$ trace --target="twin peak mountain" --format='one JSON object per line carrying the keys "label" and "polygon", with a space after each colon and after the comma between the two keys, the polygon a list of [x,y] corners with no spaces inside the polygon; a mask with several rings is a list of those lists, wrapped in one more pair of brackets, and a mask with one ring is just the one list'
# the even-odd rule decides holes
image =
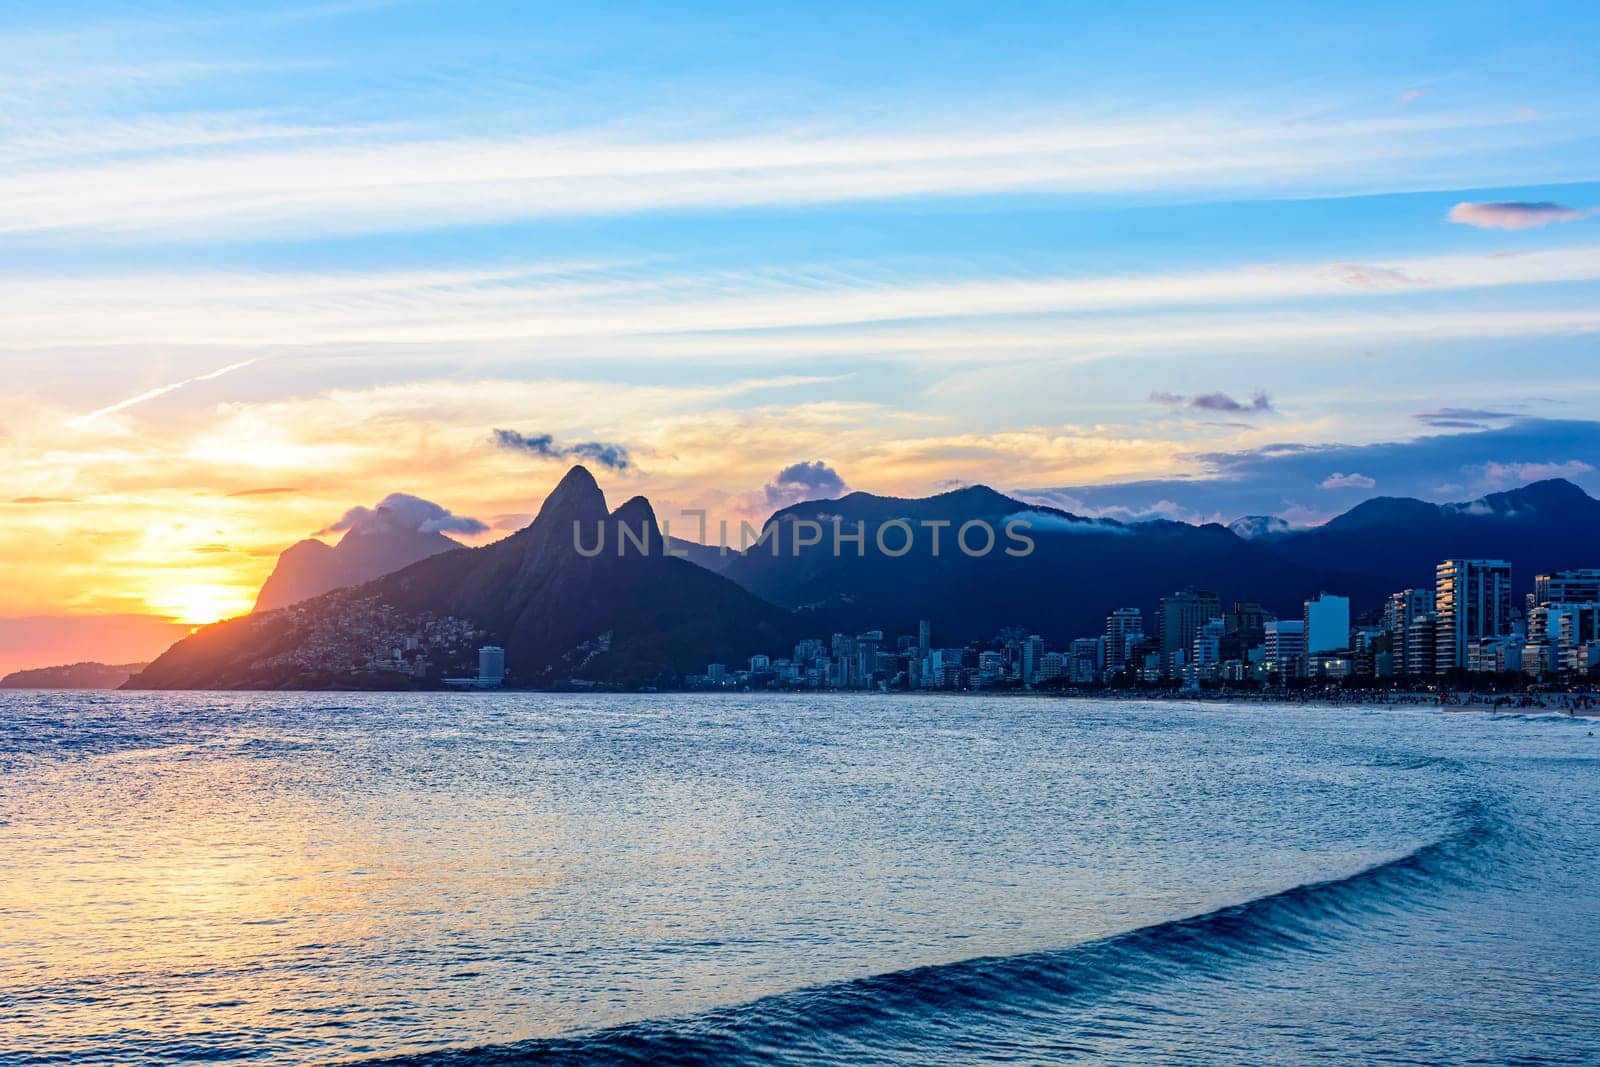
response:
{"label": "twin peak mountain", "polygon": [[[673,685],[712,662],[740,663],[755,652],[782,653],[799,638],[880,629],[890,634],[915,633],[918,620],[930,620],[940,644],[957,645],[1019,625],[1057,644],[1102,630],[1107,612],[1123,605],[1153,610],[1159,597],[1193,585],[1294,618],[1303,600],[1323,590],[1347,593],[1358,611],[1376,608],[1390,591],[1431,584],[1436,561],[1457,556],[1509,559],[1519,586],[1530,586],[1534,573],[1592,564],[1600,504],[1571,483],[1549,480],[1461,505],[1378,497],[1319,527],[1293,531],[1265,523],[1226,526],[1091,519],[1020,501],[980,485],[917,500],[861,494],[797,504],[773,514],[767,527],[809,522],[866,531],[863,546],[835,552],[831,535],[799,548],[797,537],[731,555],[675,541],[667,552],[650,502],[636,496],[611,512],[591,473],[579,465],[565,475],[529,526],[494,544],[468,549],[440,534],[383,528],[348,531],[336,547],[305,541],[284,552],[252,615],[204,627],[177,644],[127,684],[133,688],[258,688],[409,687],[474,670],[478,645],[503,646],[508,684],[536,687],[570,684]],[[953,548],[954,529],[976,519],[999,531],[1013,521],[1025,521],[1032,550],[1020,556],[997,550],[972,556]],[[921,530],[945,524],[943,552],[920,535],[903,554],[904,532],[877,533],[889,524]]]}

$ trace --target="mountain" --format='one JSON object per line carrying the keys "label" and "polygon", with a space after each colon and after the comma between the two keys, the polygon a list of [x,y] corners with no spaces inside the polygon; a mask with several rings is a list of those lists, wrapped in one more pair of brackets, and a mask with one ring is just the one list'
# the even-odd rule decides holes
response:
{"label": "mountain", "polygon": [[274,610],[341,588],[357,585],[396,571],[431,556],[463,548],[459,543],[435,530],[421,529],[390,508],[381,505],[360,515],[335,546],[316,539],[301,540],[281,553],[274,569],[259,592],[254,611],[261,612]]}
{"label": "mountain", "polygon": [[755,652],[784,647],[793,637],[789,614],[687,560],[666,554],[652,507],[637,496],[610,513],[593,476],[580,465],[568,472],[528,527],[493,545],[439,553],[387,576],[288,607],[205,627],[169,650],[128,683],[128,688],[248,688],[409,687],[476,671],[477,647],[492,643],[504,647],[508,685],[549,686],[581,681],[618,685],[669,684],[713,661],[738,662]]}
{"label": "mountain", "polygon": [[1279,517],[1263,515],[1243,516],[1228,524],[1227,528],[1237,536],[1245,540],[1256,540],[1273,537],[1289,532],[1291,527],[1287,521]]}
{"label": "mountain", "polygon": [[1600,503],[1568,480],[1554,479],[1460,503],[1435,504],[1409,498],[1375,497],[1318,527],[1293,530],[1270,539],[1267,547],[1280,558],[1299,566],[1322,565],[1357,578],[1349,592],[1360,604],[1402,588],[1432,585],[1435,565],[1445,558],[1496,558],[1511,562],[1514,589],[1519,593],[1531,590],[1535,575],[1565,568],[1600,566]]}
{"label": "mountain", "polygon": [[[980,485],[926,498],[902,499],[857,492],[837,499],[801,503],[775,513],[766,525],[780,548],[775,555],[769,545],[751,545],[723,572],[756,595],[795,610],[804,630],[819,635],[881,628],[890,633],[913,633],[918,619],[930,620],[940,644],[987,638],[1006,626],[1022,626],[1060,645],[1071,638],[1103,631],[1107,612],[1122,605],[1153,609],[1158,598],[1190,585],[1217,591],[1226,599],[1260,600],[1271,610],[1299,615],[1301,601],[1324,588],[1337,588],[1343,577],[1323,567],[1292,563],[1216,524],[1197,526],[1165,521],[1126,524],[1033,505]],[[993,550],[970,556],[959,549],[958,531],[966,523],[984,523],[996,533]],[[836,519],[847,533],[863,523],[865,543],[860,550],[848,542],[836,555],[831,539]],[[1026,522],[1033,549],[1024,555],[1022,543],[1006,533],[1007,523]],[[794,533],[812,534],[808,521],[825,531],[822,545],[797,545]],[[988,542],[980,527],[973,527],[967,540],[974,551]],[[936,555],[931,536],[937,528],[942,539]],[[902,555],[908,526],[915,537]]]}
{"label": "mountain", "polygon": [[112,665],[96,662],[81,662],[68,665],[54,666],[16,671],[0,678],[0,689],[117,689],[132,676],[147,667],[143,663]]}
{"label": "mountain", "polygon": [[725,553],[720,546],[706,545],[672,536],[667,537],[669,551],[682,557],[699,566],[714,573],[723,573],[737,555],[732,546]]}

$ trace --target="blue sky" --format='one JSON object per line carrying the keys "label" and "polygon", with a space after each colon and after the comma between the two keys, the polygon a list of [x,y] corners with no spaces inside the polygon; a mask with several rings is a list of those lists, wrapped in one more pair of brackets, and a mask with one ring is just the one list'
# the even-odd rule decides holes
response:
{"label": "blue sky", "polygon": [[[1536,431],[1590,418],[1600,400],[1600,80],[1593,4],[698,5],[694,6],[332,2],[286,4],[11,5],[0,19],[0,387],[23,400],[0,416],[0,460],[16,538],[129,532],[197,507],[188,538],[230,546],[205,582],[249,588],[273,547],[395,491],[504,525],[529,512],[576,444],[618,445],[632,462],[606,474],[622,494],[758,517],[779,470],[822,461],[849,487],[907,494],[978,480],[1007,489],[1064,487],[1108,509],[1139,507],[1147,486],[1267,477],[1258,467],[1218,461],[1283,444],[1360,447],[1417,441],[1428,475],[1371,472],[1275,468],[1271,485],[1184,504],[1196,516],[1263,500],[1310,522],[1369,492],[1468,495],[1526,471],[1560,470],[1599,492],[1585,436]],[[496,447],[498,429],[555,442],[547,455]],[[1426,419],[1443,408],[1496,412],[1489,422]],[[75,611],[70,595],[41,589],[27,597]],[[154,594],[128,592],[114,607],[144,611]]]}

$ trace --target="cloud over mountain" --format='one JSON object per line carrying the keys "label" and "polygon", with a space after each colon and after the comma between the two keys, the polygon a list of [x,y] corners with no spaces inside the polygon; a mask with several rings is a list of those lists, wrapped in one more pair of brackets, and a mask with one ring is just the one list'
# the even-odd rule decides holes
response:
{"label": "cloud over mountain", "polygon": [[391,493],[374,507],[357,506],[350,509],[338,520],[318,533],[323,534],[348,531],[357,533],[384,532],[452,533],[471,535],[488,531],[489,525],[475,518],[457,515],[436,503],[404,493]]}
{"label": "cloud over mountain", "polygon": [[844,494],[849,489],[839,473],[823,461],[798,462],[782,469],[764,488],[767,505],[776,508],[786,507],[803,500],[833,498]]}
{"label": "cloud over mountain", "polygon": [[[1600,456],[1600,421],[1519,418],[1502,427],[1461,432],[1440,432],[1409,440],[1357,445],[1284,443],[1230,452],[1201,453],[1192,457],[1206,469],[1205,476],[1026,490],[1027,498],[1088,514],[1145,516],[1160,508],[1164,513],[1218,517],[1224,521],[1246,515],[1276,515],[1301,524],[1322,521],[1350,504],[1350,494],[1362,488],[1348,481],[1352,475],[1371,480],[1387,494],[1442,502],[1463,499],[1545,478],[1563,477],[1594,493],[1600,493],[1600,474],[1586,457]],[[1346,484],[1332,487],[1339,495],[1315,488],[1328,480],[1330,472],[1341,472]]]}
{"label": "cloud over mountain", "polygon": [[563,445],[548,433],[526,434],[517,431],[497,428],[493,430],[494,441],[501,448],[556,460],[586,459],[612,470],[627,470],[633,465],[628,448],[620,444],[595,441]]}

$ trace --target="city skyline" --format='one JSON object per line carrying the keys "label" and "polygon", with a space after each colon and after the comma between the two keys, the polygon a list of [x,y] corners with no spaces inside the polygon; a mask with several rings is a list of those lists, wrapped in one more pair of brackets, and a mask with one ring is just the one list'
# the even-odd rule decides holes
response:
{"label": "city skyline", "polygon": [[479,545],[518,527],[540,504],[535,489],[559,463],[587,458],[667,512],[694,507],[757,522],[781,503],[852,489],[911,496],[978,482],[1086,514],[1226,521],[1253,513],[1315,523],[1376,494],[1459,501],[1551,476],[1600,492],[1593,344],[1600,257],[1594,79],[1583,45],[1597,17],[1584,6],[1364,9],[1147,7],[1143,20],[1091,10],[884,9],[550,12],[533,28],[511,6],[416,3],[246,5],[128,10],[94,4],[12,11],[0,19],[3,80],[0,386],[15,400],[0,417],[0,557],[12,564],[0,596],[0,634],[155,638],[247,609],[279,550],[399,493],[463,520],[452,535]]}

